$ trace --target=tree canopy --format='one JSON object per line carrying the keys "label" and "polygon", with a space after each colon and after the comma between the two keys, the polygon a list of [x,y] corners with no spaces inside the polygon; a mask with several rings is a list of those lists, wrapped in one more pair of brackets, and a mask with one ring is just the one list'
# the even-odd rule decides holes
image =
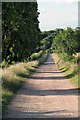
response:
{"label": "tree canopy", "polygon": [[37,2],[3,2],[2,5],[2,47],[3,51],[2,54],[3,58],[1,58],[9,63],[13,62],[14,61],[20,61],[30,56],[33,51],[35,51],[37,46],[40,41],[39,37],[40,35],[39,23],[38,18],[39,13],[37,11],[37,6],[38,8]]}

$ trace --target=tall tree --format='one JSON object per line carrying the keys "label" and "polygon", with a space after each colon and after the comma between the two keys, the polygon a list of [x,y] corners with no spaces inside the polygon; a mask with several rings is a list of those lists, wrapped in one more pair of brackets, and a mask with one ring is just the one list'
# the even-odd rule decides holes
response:
{"label": "tall tree", "polygon": [[3,31],[2,40],[2,45],[3,53],[2,51],[3,59],[3,60],[8,61],[6,62],[11,63],[13,61],[20,61],[30,56],[32,52],[36,49],[37,46],[40,41],[39,39],[40,33],[38,18],[39,13],[37,11],[38,9],[37,2],[3,2],[2,5],[2,33]]}

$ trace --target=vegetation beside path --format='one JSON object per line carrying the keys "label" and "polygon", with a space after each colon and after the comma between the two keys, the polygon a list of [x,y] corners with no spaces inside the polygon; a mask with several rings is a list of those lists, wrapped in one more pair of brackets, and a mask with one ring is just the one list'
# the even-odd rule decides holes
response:
{"label": "vegetation beside path", "polygon": [[[32,72],[35,71],[38,66],[39,65],[43,63],[46,59],[47,58],[47,54],[43,53],[38,59],[36,56],[37,60],[29,62],[21,62],[14,65],[12,65],[9,67],[2,70],[2,75],[3,83],[2,90],[3,88],[2,93],[3,102],[3,106],[2,109],[3,107],[3,112],[4,112],[7,106],[10,102],[12,99],[14,95],[17,91],[17,90],[21,88],[23,82],[26,81],[29,76],[29,74],[30,76]],[[37,54],[38,56],[40,55],[38,54]]]}
{"label": "vegetation beside path", "polygon": [[76,63],[70,63],[69,61],[67,62],[64,61],[59,53],[54,53],[53,56],[55,64],[57,64],[59,68],[65,75],[73,84],[75,86],[78,88],[80,88],[80,80],[79,75],[80,77],[80,72],[79,65]]}
{"label": "vegetation beside path", "polygon": [[55,61],[58,65],[60,70],[64,72],[65,76],[67,76],[70,80],[76,87],[80,88],[80,77],[79,79],[80,73],[80,54],[79,56],[80,52],[80,48],[79,50],[80,46],[79,42],[80,32],[80,27],[76,27],[75,29],[70,28],[72,27],[68,27],[65,29],[57,29],[56,33],[57,31],[57,33],[53,39],[52,48],[51,52],[52,51],[54,54],[55,52],[54,57]]}
{"label": "vegetation beside path", "polygon": [[[28,76],[34,71],[35,71],[37,66],[43,63],[44,59],[45,61],[47,57],[47,52],[51,52],[52,53],[56,52],[53,57],[54,57],[55,63],[58,64],[60,70],[64,72],[67,77],[79,88],[80,88],[80,78],[78,78],[80,71],[78,66],[80,61],[80,57],[79,59],[75,58],[76,53],[80,53],[80,46],[79,42],[80,34],[80,27],[76,27],[75,29],[68,27],[66,29],[60,28],[58,28],[54,30],[44,31],[42,33],[39,27],[39,23],[38,18],[40,13],[38,11],[38,6],[37,2],[25,2],[27,3],[21,2],[22,3],[14,2],[3,2],[2,5],[2,34],[2,45],[0,49],[2,56],[3,56],[1,61],[0,59],[0,70],[2,74],[3,75],[0,74],[2,89],[2,96],[0,95],[3,101],[0,101],[2,104],[3,112],[19,88],[21,88],[23,82],[27,80]],[[1,85],[0,87],[0,92],[1,94]],[[0,112],[1,114],[1,110],[0,108]]]}

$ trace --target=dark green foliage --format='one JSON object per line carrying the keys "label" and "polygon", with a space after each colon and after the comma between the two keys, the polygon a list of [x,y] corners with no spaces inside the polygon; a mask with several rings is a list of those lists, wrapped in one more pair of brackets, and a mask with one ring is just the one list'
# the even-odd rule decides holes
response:
{"label": "dark green foliage", "polygon": [[53,34],[52,34],[47,37],[45,37],[45,38],[41,40],[40,45],[40,49],[44,51],[45,51],[51,47],[53,40]]}
{"label": "dark green foliage", "polygon": [[50,35],[54,34],[55,32],[55,30],[48,30],[50,31],[45,31],[41,33],[41,39],[43,39],[49,36]]}
{"label": "dark green foliage", "polygon": [[75,29],[74,38],[77,43],[76,50],[78,52],[80,52],[80,27],[78,27]]}
{"label": "dark green foliage", "polygon": [[47,59],[48,54],[43,53],[42,56],[37,60],[39,61],[39,65],[44,63]]}
{"label": "dark green foliage", "polygon": [[3,32],[2,39],[2,45],[3,53],[2,51],[3,60],[4,60],[9,63],[12,63],[14,61],[21,61],[30,56],[34,50],[36,50],[37,47],[40,41],[39,39],[40,35],[39,24],[37,17],[38,19],[38,15],[39,13],[37,11],[37,3],[35,2],[3,2],[2,5],[2,34]]}
{"label": "dark green foliage", "polygon": [[[80,30],[79,28],[77,28],[74,30],[71,28],[66,28],[68,29],[60,30],[53,40],[52,48],[57,52],[60,53],[62,53],[65,61],[69,61],[68,60],[72,61],[74,58],[73,54],[76,54],[74,53],[79,52],[80,44],[79,44]],[[75,59],[74,61],[76,61]]]}
{"label": "dark green foliage", "polygon": [[48,35],[47,31],[45,31],[41,33],[41,39],[45,39],[43,38],[48,37]]}

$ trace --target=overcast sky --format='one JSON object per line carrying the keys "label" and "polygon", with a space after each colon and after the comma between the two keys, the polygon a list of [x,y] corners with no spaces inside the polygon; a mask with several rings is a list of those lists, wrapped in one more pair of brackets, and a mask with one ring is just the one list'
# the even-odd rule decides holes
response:
{"label": "overcast sky", "polygon": [[52,30],[56,28],[63,28],[70,27],[74,28],[78,26],[78,0],[37,0],[38,2],[38,10],[40,13],[39,18],[38,18],[40,23],[39,26],[41,30],[41,31]]}

